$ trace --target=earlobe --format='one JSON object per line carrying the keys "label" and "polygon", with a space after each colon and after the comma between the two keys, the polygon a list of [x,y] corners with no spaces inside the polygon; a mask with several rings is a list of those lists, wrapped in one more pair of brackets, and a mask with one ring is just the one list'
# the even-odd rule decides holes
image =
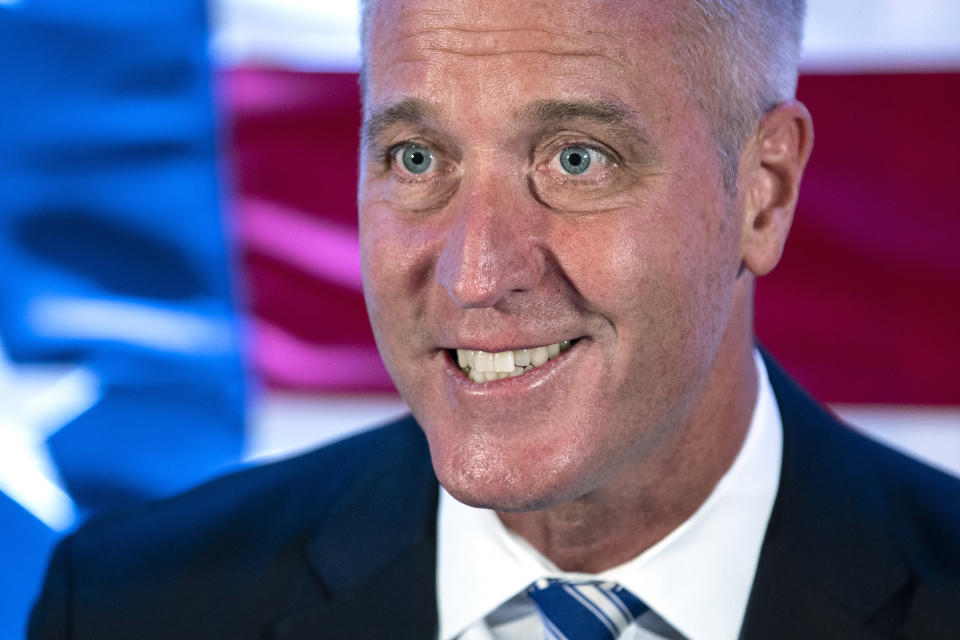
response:
{"label": "earlobe", "polygon": [[772,270],[779,261],[791,224],[798,197],[802,174],[812,148],[813,138],[812,120],[806,107],[795,99],[777,105],[760,120],[754,133],[743,152],[740,165],[741,205],[744,214],[742,242],[743,264],[756,276],[764,275]]}

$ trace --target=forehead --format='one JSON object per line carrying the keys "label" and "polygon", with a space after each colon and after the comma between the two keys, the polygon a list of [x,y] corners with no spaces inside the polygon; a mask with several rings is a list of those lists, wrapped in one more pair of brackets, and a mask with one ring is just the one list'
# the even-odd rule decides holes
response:
{"label": "forehead", "polygon": [[371,8],[367,30],[365,102],[366,107],[417,97],[428,103],[441,103],[458,113],[494,111],[497,106],[517,108],[527,100],[586,97],[628,103],[680,85],[672,51],[678,34],[675,1],[644,2],[640,0],[554,0],[550,2],[505,0],[377,0]]}
{"label": "forehead", "polygon": [[597,44],[603,47],[602,39],[612,37],[617,41],[612,47],[622,50],[621,36],[642,30],[666,28],[673,20],[680,0],[527,0],[523,2],[507,0],[369,0],[373,25],[382,30],[389,29],[392,36],[413,36],[428,30],[459,31],[465,43],[472,33],[484,35],[471,43],[473,52],[482,53],[497,50],[517,50],[532,49],[543,43]]}

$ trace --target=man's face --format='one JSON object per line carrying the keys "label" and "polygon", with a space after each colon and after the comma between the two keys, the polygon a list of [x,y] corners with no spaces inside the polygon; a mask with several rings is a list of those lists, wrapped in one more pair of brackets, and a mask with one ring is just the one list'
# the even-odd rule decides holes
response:
{"label": "man's face", "polygon": [[[691,100],[670,53],[675,36],[673,2],[639,3],[607,1],[379,0],[367,41],[366,138],[362,152],[359,203],[365,296],[379,349],[396,385],[426,433],[438,478],[453,495],[468,503],[504,510],[539,508],[587,495],[676,445],[701,396],[729,324],[740,257],[737,209],[723,189],[719,162],[705,116]],[[555,357],[514,377],[476,383],[458,364],[456,349],[499,353],[473,368],[505,367],[505,353],[568,342],[572,345]]]}

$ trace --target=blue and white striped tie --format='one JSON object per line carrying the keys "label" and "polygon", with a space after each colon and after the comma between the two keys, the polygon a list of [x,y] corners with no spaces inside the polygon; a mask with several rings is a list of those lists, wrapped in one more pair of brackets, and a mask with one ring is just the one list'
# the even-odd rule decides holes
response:
{"label": "blue and white striped tie", "polygon": [[642,601],[621,586],[593,581],[554,580],[539,580],[528,588],[528,594],[537,606],[546,630],[545,637],[550,640],[615,640],[634,620],[648,609]]}

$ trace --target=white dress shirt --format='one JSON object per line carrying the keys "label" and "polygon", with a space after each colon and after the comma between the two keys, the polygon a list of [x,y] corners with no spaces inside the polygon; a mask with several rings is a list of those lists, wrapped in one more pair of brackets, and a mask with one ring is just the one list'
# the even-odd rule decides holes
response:
{"label": "white dress shirt", "polygon": [[618,582],[643,600],[651,609],[620,635],[623,640],[656,639],[735,640],[739,635],[763,539],[778,487],[782,452],[782,423],[764,363],[756,350],[754,355],[759,381],[755,407],[744,443],[734,462],[699,509],[667,536],[635,558],[596,576],[563,572],[520,537],[506,529],[493,511],[465,506],[441,488],[438,517],[437,580],[440,640],[526,640],[543,637],[542,625],[534,604],[525,594],[525,588],[540,578],[591,578]]}

